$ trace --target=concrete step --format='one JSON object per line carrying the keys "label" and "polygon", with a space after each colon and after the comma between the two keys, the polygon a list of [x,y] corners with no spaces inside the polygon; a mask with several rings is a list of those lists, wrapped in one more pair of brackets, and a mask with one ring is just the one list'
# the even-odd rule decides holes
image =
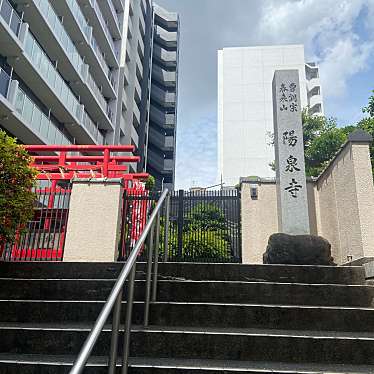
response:
{"label": "concrete step", "polygon": [[[349,306],[370,307],[374,294],[374,287],[367,285],[308,284],[286,283],[254,282],[222,281],[159,280],[157,301],[168,301],[222,303],[246,303],[257,304],[343,306]],[[0,300],[77,300],[94,301],[106,300],[114,284],[114,280],[57,280],[23,279],[0,279]],[[145,293],[145,280],[136,280],[135,285],[135,301],[143,301]]]}
{"label": "concrete step", "polygon": [[[332,364],[361,365],[374,365],[374,334],[360,333],[345,333],[309,332],[303,331],[290,333],[285,331],[248,329],[225,330],[221,329],[184,329],[160,327],[151,327],[146,329],[140,328],[133,328],[130,355],[135,357],[148,357],[177,359],[257,361],[276,362]],[[0,324],[0,352],[11,354],[43,354],[47,352],[52,355],[77,355],[88,334],[90,326],[78,325],[40,325]],[[102,355],[108,352],[110,340],[110,330],[108,326],[97,342],[93,350],[93,355]]]}
{"label": "concrete step", "polygon": [[[354,365],[329,365],[307,364],[290,364],[279,362],[272,363],[266,362],[244,361],[240,362],[236,361],[208,360],[158,359],[152,358],[130,358],[130,363],[129,374],[150,374],[154,373],[179,374],[223,374],[234,373],[269,374],[327,374],[365,374],[374,372],[374,366]],[[8,355],[0,354],[0,366],[2,374],[68,374],[75,358],[74,356],[19,355]],[[89,374],[107,374],[107,358],[102,356],[98,356],[91,358],[84,373]],[[118,365],[118,373],[120,373],[119,364]]]}
{"label": "concrete step", "polygon": [[[281,265],[261,265],[227,264],[187,263],[159,263],[160,277],[174,279],[207,280],[282,282],[288,283],[359,284],[365,284],[365,273],[363,267],[359,266],[353,267],[303,266]],[[0,278],[29,278],[62,279],[116,279],[124,263],[43,263],[0,263]],[[139,279],[144,277],[145,264],[140,262],[137,266]]]}
{"label": "concrete step", "polygon": [[[293,306],[241,304],[198,303],[180,302],[158,302],[151,305],[150,316],[150,323],[154,325],[175,326],[205,327],[239,328],[255,328],[301,330],[341,331],[352,332],[374,331],[374,308]],[[56,301],[20,300],[10,301],[0,301],[0,322],[39,323],[94,323],[104,304],[104,301]],[[133,308],[133,323],[142,324],[144,311],[142,302],[135,302]],[[124,301],[122,317],[125,316],[126,303]]]}

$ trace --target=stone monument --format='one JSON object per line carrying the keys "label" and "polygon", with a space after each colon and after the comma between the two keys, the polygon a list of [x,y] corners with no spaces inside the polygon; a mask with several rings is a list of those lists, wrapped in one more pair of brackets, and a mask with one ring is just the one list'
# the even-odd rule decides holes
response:
{"label": "stone monument", "polygon": [[278,214],[279,231],[283,233],[295,235],[310,234],[308,207],[304,152],[302,122],[302,110],[300,96],[299,74],[298,70],[279,70],[275,72],[273,83],[273,102],[274,124],[275,155],[277,190]]}
{"label": "stone monument", "polygon": [[320,237],[310,235],[310,229],[306,180],[302,120],[302,109],[300,95],[299,74],[298,70],[277,70],[274,75],[272,91],[273,95],[274,130],[275,156],[279,233],[270,236],[267,248],[263,258],[264,263],[273,264],[333,265],[333,260],[331,256],[331,246],[328,241]]}

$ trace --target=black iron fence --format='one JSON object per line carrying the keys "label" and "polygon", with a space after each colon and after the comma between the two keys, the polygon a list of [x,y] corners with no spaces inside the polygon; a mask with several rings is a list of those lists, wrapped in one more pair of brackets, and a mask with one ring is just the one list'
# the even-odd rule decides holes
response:
{"label": "black iron fence", "polygon": [[[165,204],[160,220],[160,226],[158,242],[160,257],[165,260],[175,262],[242,262],[241,249],[240,192],[236,190],[210,191],[196,191],[192,192],[180,190],[170,194],[169,204]],[[123,203],[123,218],[119,256],[120,260],[126,259],[131,251],[160,195],[158,192],[144,193],[142,195],[125,192]]]}
{"label": "black iron fence", "polygon": [[16,240],[12,243],[5,244],[3,248],[0,248],[0,258],[5,261],[61,261],[63,258],[63,254],[71,191],[70,185],[65,188],[56,187],[39,189],[35,191],[35,195],[34,218],[24,227],[20,227],[16,236]]}

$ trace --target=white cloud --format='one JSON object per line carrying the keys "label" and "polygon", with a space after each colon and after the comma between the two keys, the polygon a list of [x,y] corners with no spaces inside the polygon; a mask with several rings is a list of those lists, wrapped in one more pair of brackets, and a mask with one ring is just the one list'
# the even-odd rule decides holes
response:
{"label": "white cloud", "polygon": [[346,0],[338,2],[334,0],[290,0],[280,3],[275,0],[266,0],[262,18],[259,24],[260,33],[265,40],[280,43],[303,43],[306,48],[307,57],[316,60],[321,66],[321,76],[325,97],[345,95],[349,79],[356,74],[366,69],[374,50],[374,39],[363,41],[355,30],[356,23],[366,13],[367,26],[372,27],[372,20],[369,21],[370,14],[374,14],[374,0]]}
{"label": "white cloud", "polygon": [[374,43],[359,43],[352,37],[338,41],[334,46],[325,50],[323,59],[320,64],[321,67],[320,72],[323,83],[324,91],[324,95],[328,97],[334,97],[341,96],[346,93],[349,80],[352,77],[357,73],[366,69],[370,58],[374,50]]}

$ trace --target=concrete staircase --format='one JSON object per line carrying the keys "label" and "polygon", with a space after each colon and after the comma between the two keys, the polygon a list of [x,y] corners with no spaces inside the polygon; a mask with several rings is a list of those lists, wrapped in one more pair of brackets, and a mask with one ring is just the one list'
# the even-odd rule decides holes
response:
{"label": "concrete staircase", "polygon": [[[158,287],[158,302],[151,306],[151,326],[145,330],[142,326],[143,304],[139,301],[134,304],[130,373],[163,373],[167,374],[280,373],[374,373],[374,311],[371,307],[374,293],[373,286],[366,285],[363,267],[328,267],[215,264],[168,264],[160,264],[160,279]],[[68,373],[120,270],[120,264],[15,263],[0,263],[0,374],[53,374]],[[99,339],[85,373],[106,374],[106,363],[110,339],[110,324],[108,320],[108,327]],[[144,264],[139,264],[135,291],[135,300],[144,300]]]}

